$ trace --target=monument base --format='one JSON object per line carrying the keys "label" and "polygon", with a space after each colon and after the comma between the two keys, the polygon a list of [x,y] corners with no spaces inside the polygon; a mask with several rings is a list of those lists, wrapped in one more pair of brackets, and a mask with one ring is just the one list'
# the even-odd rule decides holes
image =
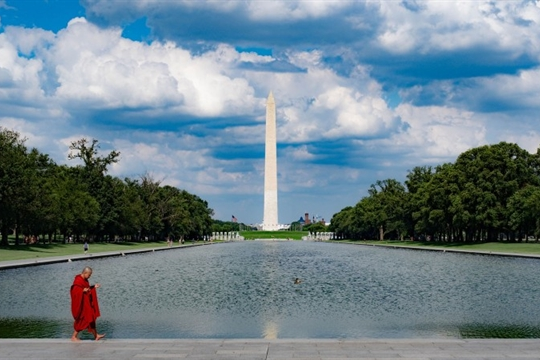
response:
{"label": "monument base", "polygon": [[286,225],[280,224],[261,224],[260,227],[261,230],[266,231],[274,231],[281,230],[286,228]]}

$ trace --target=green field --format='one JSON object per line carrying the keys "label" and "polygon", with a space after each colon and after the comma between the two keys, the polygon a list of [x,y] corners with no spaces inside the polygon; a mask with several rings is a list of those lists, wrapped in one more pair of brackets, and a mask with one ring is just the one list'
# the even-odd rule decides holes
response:
{"label": "green field", "polygon": [[[41,258],[56,256],[73,255],[80,255],[84,253],[82,244],[66,244],[55,243],[51,244],[19,245],[20,246],[11,245],[8,247],[0,247],[0,261],[5,261],[26,259]],[[89,253],[94,254],[102,252],[108,252],[134,250],[152,248],[167,247],[165,240],[160,242],[153,242],[133,243],[129,242],[121,243],[93,243],[89,244]],[[192,244],[192,242],[186,242],[184,245]]]}
{"label": "green field", "polygon": [[303,236],[307,236],[309,233],[306,231],[243,231],[239,233],[247,240],[260,239],[282,239],[301,240]]}
{"label": "green field", "polygon": [[416,247],[436,248],[462,250],[474,251],[507,253],[526,254],[540,254],[540,243],[532,242],[527,243],[503,242],[473,243],[445,243],[431,242],[409,241],[346,241],[342,240],[334,242],[340,242],[361,243],[374,245],[393,246]]}

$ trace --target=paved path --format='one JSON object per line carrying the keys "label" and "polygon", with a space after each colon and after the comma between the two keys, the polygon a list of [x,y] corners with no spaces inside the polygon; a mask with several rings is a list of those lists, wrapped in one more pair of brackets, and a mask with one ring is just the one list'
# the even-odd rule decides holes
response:
{"label": "paved path", "polygon": [[425,360],[430,359],[440,360],[449,359],[476,360],[485,359],[540,359],[540,340],[502,340],[496,339],[450,340],[314,340],[131,340],[82,341],[81,343],[72,343],[68,340],[20,339],[0,339],[0,360],[67,359],[116,360],[141,359],[231,360],[235,359],[246,360],[315,360],[326,359],[330,360],[375,359]]}

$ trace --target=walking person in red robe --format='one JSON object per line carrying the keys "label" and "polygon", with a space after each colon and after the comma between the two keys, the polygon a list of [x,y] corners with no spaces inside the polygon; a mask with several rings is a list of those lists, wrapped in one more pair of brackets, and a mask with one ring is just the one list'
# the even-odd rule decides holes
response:
{"label": "walking person in red robe", "polygon": [[100,287],[100,283],[90,286],[88,279],[92,276],[92,269],[89,267],[85,267],[81,274],[76,275],[70,291],[71,299],[71,308],[74,319],[74,332],[71,338],[72,341],[80,341],[78,338],[78,333],[84,330],[86,330],[94,335],[94,339],[98,340],[104,337],[106,334],[98,334],[96,328],[96,320],[100,315],[98,300],[96,290]]}

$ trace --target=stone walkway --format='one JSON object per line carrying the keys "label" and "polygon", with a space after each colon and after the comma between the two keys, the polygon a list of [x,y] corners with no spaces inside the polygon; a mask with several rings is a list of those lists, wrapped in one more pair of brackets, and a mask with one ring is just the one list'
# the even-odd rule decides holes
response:
{"label": "stone walkway", "polygon": [[454,339],[444,340],[437,339],[425,340],[418,339],[398,340],[239,340],[124,340],[83,341],[79,343],[73,343],[68,340],[40,339],[0,339],[0,360],[74,359],[101,360],[153,359],[228,360],[238,359],[243,360],[308,360],[397,359],[422,360],[432,359],[436,360],[453,359],[469,360],[492,359],[540,359],[540,340],[481,339],[465,340]]}

